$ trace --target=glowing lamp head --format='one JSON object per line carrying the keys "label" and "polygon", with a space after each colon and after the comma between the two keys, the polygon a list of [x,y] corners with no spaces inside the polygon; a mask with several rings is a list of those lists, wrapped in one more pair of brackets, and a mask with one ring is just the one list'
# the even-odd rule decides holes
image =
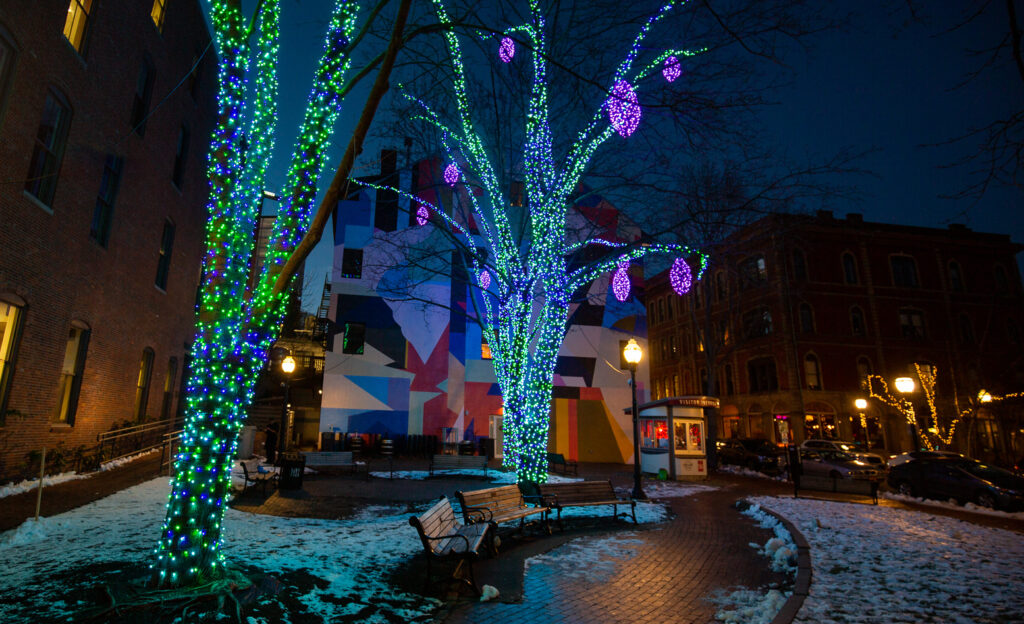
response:
{"label": "glowing lamp head", "polygon": [[634,338],[630,338],[626,346],[624,347],[623,354],[625,361],[630,365],[634,367],[641,361],[643,354],[642,348],[639,345]]}
{"label": "glowing lamp head", "polygon": [[284,358],[281,363],[281,368],[284,373],[289,374],[293,373],[295,371],[296,365],[295,359],[290,355]]}
{"label": "glowing lamp head", "polygon": [[857,398],[854,402],[856,409],[860,410],[864,410],[868,407],[868,401],[862,398]]}
{"label": "glowing lamp head", "polygon": [[509,63],[515,55],[515,48],[514,41],[509,37],[503,37],[500,43],[499,52],[499,58],[505,63]]}
{"label": "glowing lamp head", "polygon": [[981,403],[990,403],[993,399],[991,394],[987,391],[983,389],[979,393],[978,398]]}
{"label": "glowing lamp head", "polygon": [[908,377],[902,377],[895,379],[894,384],[896,388],[900,393],[907,394],[914,392],[916,386],[913,380]]}

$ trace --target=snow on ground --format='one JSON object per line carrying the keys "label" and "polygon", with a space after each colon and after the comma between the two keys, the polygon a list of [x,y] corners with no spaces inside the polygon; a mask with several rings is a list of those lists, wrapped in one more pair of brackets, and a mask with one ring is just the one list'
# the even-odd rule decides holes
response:
{"label": "snow on ground", "polygon": [[750,500],[789,519],[809,541],[813,570],[810,593],[795,621],[816,624],[944,622],[986,624],[1024,622],[1024,603],[1019,599],[1024,588],[1024,540],[1019,533],[980,526],[952,518],[903,509],[792,498],[757,497]]}
{"label": "snow on ground", "polygon": [[[346,520],[291,518],[252,514],[228,508],[224,525],[224,553],[233,566],[259,570],[277,577],[286,587],[280,596],[259,602],[249,621],[429,622],[440,603],[435,599],[400,590],[390,578],[421,553],[422,547],[408,521],[410,514],[424,512],[429,502],[412,509],[387,505],[369,506]],[[0,533],[0,604],[5,604],[4,624],[63,620],[80,609],[97,605],[74,601],[70,592],[100,583],[123,581],[125,575],[143,572],[157,540],[169,490],[169,479],[158,478],[66,513],[25,523],[15,530]],[[638,503],[636,513],[640,522],[659,522],[668,518],[665,508],[657,503]],[[592,506],[573,516],[606,515],[610,510]]]}
{"label": "snow on ground", "polygon": [[749,477],[779,481],[788,481],[785,477],[781,475],[771,476],[758,471],[753,470],[747,467],[729,464],[719,464],[717,470],[721,473],[725,473]]}
{"label": "snow on ground", "polygon": [[951,509],[966,510],[976,513],[992,516],[1024,520],[1024,512],[1008,512],[982,507],[970,502],[962,506],[954,500],[944,501],[929,499],[919,498],[903,495],[893,492],[883,492],[880,497],[894,500],[913,503],[921,505],[940,507]]}
{"label": "snow on ground", "polygon": [[673,481],[646,481],[643,486],[645,494],[652,499],[677,498],[681,498],[707,491],[717,490],[716,487],[687,482]]}
{"label": "snow on ground", "polygon": [[[716,613],[716,618],[728,624],[767,624],[771,622],[792,593],[773,588],[767,590],[742,587],[727,594],[722,590],[708,599],[721,608]],[[770,514],[766,513],[756,504],[741,512],[758,521],[760,527],[772,530],[775,535],[764,544],[750,543],[749,545],[771,561],[771,569],[795,574],[796,568],[797,549],[791,534],[779,520]]]}
{"label": "snow on ground", "polygon": [[[490,469],[485,472],[483,469],[450,469],[448,470],[435,470],[432,476],[429,471],[376,471],[370,472],[370,476],[377,478],[400,480],[424,480],[430,478],[437,478],[449,476],[460,476],[477,477],[490,479],[493,484],[513,484],[517,482],[517,473]],[[569,477],[553,474],[548,474],[548,482],[552,483],[582,481],[576,477]]]}
{"label": "snow on ground", "polygon": [[[97,472],[81,474],[70,472],[45,476],[43,480],[44,491],[48,486],[73,480],[88,478],[98,473],[115,468],[149,454],[159,452],[157,449],[109,461],[102,464]],[[38,488],[39,478],[28,479],[18,483],[10,483],[0,486],[0,498],[23,493]]]}

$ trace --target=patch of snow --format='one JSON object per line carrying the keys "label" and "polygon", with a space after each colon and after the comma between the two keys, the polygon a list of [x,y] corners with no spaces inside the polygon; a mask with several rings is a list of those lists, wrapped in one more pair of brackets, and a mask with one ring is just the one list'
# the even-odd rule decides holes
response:
{"label": "patch of snow", "polygon": [[[435,470],[432,476],[428,471],[371,471],[370,476],[383,479],[406,480],[423,480],[434,477],[459,476],[486,478],[496,484],[517,484],[517,473],[490,469],[485,472],[483,469],[449,469],[447,470]],[[555,474],[548,474],[548,483],[576,482],[583,479],[575,477],[567,477]]]}
{"label": "patch of snow", "polygon": [[718,488],[711,486],[688,482],[674,481],[657,481],[653,482],[645,482],[643,486],[644,490],[648,497],[654,499],[677,498],[682,498],[703,492],[716,490]]}
{"label": "patch of snow", "polygon": [[[105,462],[100,467],[97,471],[88,473],[80,473],[69,472],[45,476],[43,480],[44,492],[46,487],[60,483],[91,477],[95,474],[116,468],[142,457],[160,451],[155,449],[149,451]],[[38,486],[39,478],[34,478],[15,483],[10,483],[0,486],[0,498],[35,490]]]}
{"label": "patch of snow", "polygon": [[761,472],[742,466],[727,464],[719,464],[717,468],[718,472],[748,477],[772,480],[784,482],[788,480],[782,475],[771,476]]}
{"label": "patch of snow", "polygon": [[767,593],[743,588],[729,593],[719,592],[711,596],[708,600],[721,608],[715,614],[716,619],[731,624],[768,624],[776,617],[790,595],[775,589],[770,589]]}
{"label": "patch of snow", "polygon": [[930,622],[987,623],[1024,621],[1024,604],[1020,600],[1020,572],[1024,567],[1024,541],[1018,533],[977,525],[957,519],[913,510],[783,497],[754,497],[750,501],[781,514],[795,524],[810,543],[813,574],[810,592],[795,621],[800,623],[833,624],[852,622]]}
{"label": "patch of snow", "polygon": [[888,499],[913,503],[917,504],[958,510],[962,511],[965,510],[980,514],[1013,519],[1024,520],[1024,512],[1009,512],[982,507],[970,502],[962,506],[954,500],[944,501],[931,499],[917,498],[910,496],[903,495],[893,492],[883,492],[880,497]]}
{"label": "patch of snow", "polygon": [[482,586],[481,591],[480,602],[485,602],[491,600],[499,596],[499,591],[495,587],[486,584]]}

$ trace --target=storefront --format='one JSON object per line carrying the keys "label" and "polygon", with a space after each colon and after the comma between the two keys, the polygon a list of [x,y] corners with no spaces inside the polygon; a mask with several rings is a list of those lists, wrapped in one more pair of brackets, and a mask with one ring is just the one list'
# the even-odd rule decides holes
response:
{"label": "storefront", "polygon": [[674,480],[698,480],[707,478],[706,446],[707,442],[705,409],[719,407],[718,398],[702,396],[683,396],[663,399],[638,406],[640,433],[640,463],[642,472],[657,475],[663,471],[667,478]]}

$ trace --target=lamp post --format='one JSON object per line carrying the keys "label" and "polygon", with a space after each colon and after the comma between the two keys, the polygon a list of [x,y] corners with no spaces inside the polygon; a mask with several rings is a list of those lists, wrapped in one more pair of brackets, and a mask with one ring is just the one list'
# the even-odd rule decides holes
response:
{"label": "lamp post", "polygon": [[635,375],[638,363],[641,361],[643,353],[641,348],[634,338],[630,338],[623,351],[623,355],[631,375],[630,383],[631,387],[634,448],[634,486],[631,498],[643,500],[647,498],[642,489],[641,479],[640,452],[640,433],[637,402],[637,393],[635,379]]}
{"label": "lamp post", "polygon": [[868,436],[866,416],[864,412],[868,406],[867,400],[863,398],[857,398],[854,402],[855,407],[859,412],[860,421],[865,437],[865,441],[867,441]]}
{"label": "lamp post", "polygon": [[281,369],[284,374],[284,381],[282,382],[283,392],[283,397],[278,436],[278,445],[277,454],[279,463],[281,460],[281,455],[285,449],[286,425],[289,401],[290,378],[296,367],[296,362],[292,356],[288,355],[281,361]]}
{"label": "lamp post", "polygon": [[914,392],[916,385],[911,377],[899,377],[894,380],[894,385],[898,391],[903,395],[902,400],[906,416],[909,422],[914,445],[917,446],[918,442],[917,425],[913,403],[909,400],[908,395]]}

